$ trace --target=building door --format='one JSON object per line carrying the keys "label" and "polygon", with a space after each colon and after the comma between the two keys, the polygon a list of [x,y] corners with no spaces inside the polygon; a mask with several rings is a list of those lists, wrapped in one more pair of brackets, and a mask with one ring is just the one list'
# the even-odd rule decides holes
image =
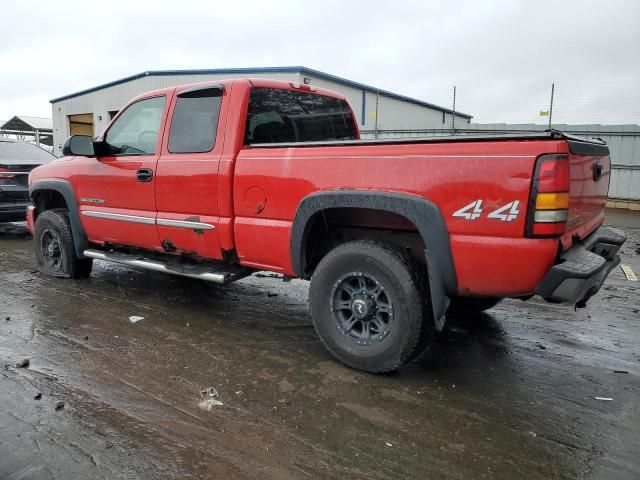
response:
{"label": "building door", "polygon": [[82,222],[90,241],[100,243],[122,244],[151,249],[161,249],[156,228],[156,204],[155,200],[156,168],[161,143],[163,119],[166,114],[167,100],[165,96],[156,96],[137,101],[129,106],[108,129],[104,136],[103,151],[98,158],[88,158],[80,164],[78,172],[78,187]]}
{"label": "building door", "polygon": [[87,135],[93,137],[94,135],[94,131],[93,114],[89,113],[88,114],[68,115],[69,125],[69,129],[70,135]]}

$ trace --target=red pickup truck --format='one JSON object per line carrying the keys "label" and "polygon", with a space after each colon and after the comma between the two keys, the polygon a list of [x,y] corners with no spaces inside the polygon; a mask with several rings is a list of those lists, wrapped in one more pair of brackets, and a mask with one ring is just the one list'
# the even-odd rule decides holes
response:
{"label": "red pickup truck", "polygon": [[464,136],[403,140],[360,140],[355,116],[344,96],[312,86],[262,79],[239,79],[161,89],[139,96],[122,109],[101,137],[72,136],[64,143],[63,158],[31,171],[28,222],[34,236],[36,258],[41,270],[50,275],[76,278],[89,276],[93,258],[226,284],[261,269],[310,280],[310,311],[319,338],[335,357],[351,367],[373,372],[393,371],[425,350],[434,331],[442,330],[448,308],[487,309],[505,297],[528,298],[537,294],[550,301],[582,304],[598,291],[610,271],[619,263],[618,250],[626,238],[621,231],[602,227],[610,173],[609,150],[605,144],[552,131],[518,136]]}

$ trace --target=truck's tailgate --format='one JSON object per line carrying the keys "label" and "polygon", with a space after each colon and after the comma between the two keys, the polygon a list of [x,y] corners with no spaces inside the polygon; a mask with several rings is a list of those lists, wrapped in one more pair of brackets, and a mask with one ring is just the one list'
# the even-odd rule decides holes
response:
{"label": "truck's tailgate", "polygon": [[570,192],[569,207],[566,233],[562,237],[562,244],[565,249],[570,247],[576,238],[582,240],[602,224],[609,186],[611,167],[608,147],[604,144],[596,143],[570,136],[567,140],[569,146],[570,176]]}

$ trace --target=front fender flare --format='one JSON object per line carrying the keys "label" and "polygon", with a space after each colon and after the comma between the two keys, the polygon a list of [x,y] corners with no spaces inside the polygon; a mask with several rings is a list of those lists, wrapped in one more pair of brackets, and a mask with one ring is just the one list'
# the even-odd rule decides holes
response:
{"label": "front fender flare", "polygon": [[80,258],[84,258],[84,252],[88,247],[88,240],[81,222],[78,205],[71,184],[65,180],[41,180],[33,183],[29,188],[29,194],[32,200],[35,201],[35,196],[40,192],[49,190],[59,192],[63,197],[67,205],[76,255]]}
{"label": "front fender flare", "polygon": [[457,280],[447,225],[439,209],[433,202],[418,196],[389,192],[377,192],[354,190],[345,191],[327,191],[310,194],[302,200],[298,208],[292,225],[291,238],[291,260],[294,271],[300,278],[310,278],[307,270],[305,246],[310,229],[311,221],[315,215],[324,210],[336,208],[364,208],[391,212],[405,217],[415,225],[424,242],[432,310],[436,327],[439,331],[444,326],[444,317],[450,298],[457,294]]}

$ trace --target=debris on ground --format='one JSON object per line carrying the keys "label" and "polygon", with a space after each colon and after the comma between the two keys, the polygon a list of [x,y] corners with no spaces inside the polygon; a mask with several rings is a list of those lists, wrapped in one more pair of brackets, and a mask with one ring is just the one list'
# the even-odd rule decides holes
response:
{"label": "debris on ground", "polygon": [[218,399],[219,395],[217,391],[214,387],[209,387],[209,388],[201,391],[202,397],[203,395],[203,400],[199,404],[200,408],[207,411],[211,411],[214,406],[221,406],[224,404]]}
{"label": "debris on ground", "polygon": [[202,391],[201,393],[203,396],[204,397],[212,397],[217,398],[219,395],[217,391],[214,387],[210,387],[207,389]]}
{"label": "debris on ground", "polygon": [[130,316],[129,319],[131,323],[136,323],[144,319],[144,317],[140,316]]}
{"label": "debris on ground", "polygon": [[614,373],[626,374],[630,373],[628,371],[624,370],[614,370]]}
{"label": "debris on ground", "polygon": [[11,317],[9,316],[8,315],[5,319],[5,321],[10,321]]}
{"label": "debris on ground", "polygon": [[65,405],[65,402],[63,401],[57,401],[55,405],[55,410],[58,411],[64,409]]}
{"label": "debris on ground", "polygon": [[594,397],[595,400],[604,401],[613,401],[613,398],[607,397]]}
{"label": "debris on ground", "polygon": [[637,276],[633,270],[630,266],[625,264],[621,264],[620,266],[626,277],[628,281],[638,281],[638,280]]}
{"label": "debris on ground", "polygon": [[39,392],[34,396],[34,400],[40,400],[42,398],[42,394]]}
{"label": "debris on ground", "polygon": [[30,364],[30,360],[29,358],[25,358],[16,363],[16,368],[28,368]]}
{"label": "debris on ground", "polygon": [[280,274],[272,273],[266,273],[268,274],[262,273],[257,273],[256,272],[255,277],[260,278],[274,278],[279,279],[284,277]]}
{"label": "debris on ground", "polygon": [[393,445],[389,442],[385,442],[385,445],[388,447],[392,447]]}

